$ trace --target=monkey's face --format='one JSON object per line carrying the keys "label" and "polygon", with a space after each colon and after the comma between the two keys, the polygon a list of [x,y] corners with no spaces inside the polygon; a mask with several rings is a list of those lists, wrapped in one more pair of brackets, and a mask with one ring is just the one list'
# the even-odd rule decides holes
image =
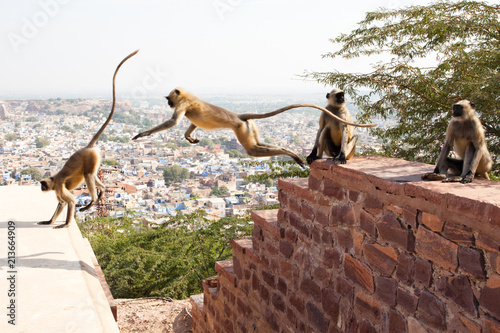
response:
{"label": "monkey's face", "polygon": [[329,105],[338,107],[345,103],[345,95],[343,91],[339,89],[333,89],[331,92],[326,95]]}
{"label": "monkey's face", "polygon": [[45,192],[46,191],[50,191],[54,189],[54,184],[53,177],[52,177],[45,179],[41,181],[40,182],[41,186],[41,190]]}
{"label": "monkey's face", "polygon": [[452,109],[453,113],[453,117],[461,117],[469,115],[474,112],[475,107],[474,103],[467,100],[463,100],[455,104],[453,104]]}
{"label": "monkey's face", "polygon": [[180,100],[181,96],[179,89],[175,89],[167,96],[164,97],[168,100],[168,105],[173,108],[177,105],[179,100]]}

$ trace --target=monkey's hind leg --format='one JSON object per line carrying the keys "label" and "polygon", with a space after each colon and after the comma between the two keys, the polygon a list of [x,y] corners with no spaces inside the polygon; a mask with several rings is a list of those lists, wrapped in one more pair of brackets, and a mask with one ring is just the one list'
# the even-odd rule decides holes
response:
{"label": "monkey's hind leg", "polygon": [[200,140],[191,137],[191,133],[198,127],[192,123],[186,131],[184,135],[187,141],[193,144],[199,143]]}
{"label": "monkey's hind leg", "polygon": [[50,225],[54,223],[55,221],[59,216],[66,205],[66,203],[60,202],[59,202],[55,212],[50,220],[46,221],[39,222],[36,224],[41,225]]}
{"label": "monkey's hind leg", "polygon": [[257,143],[256,145],[250,148],[245,148],[248,154],[248,155],[256,157],[264,157],[280,155],[286,155],[290,156],[293,160],[303,168],[305,168],[304,161],[296,154],[288,149],[272,145],[263,143]]}
{"label": "monkey's hind leg", "polygon": [[100,189],[101,190],[105,186],[99,181],[97,176],[93,174],[86,174],[85,176],[85,180],[90,197],[91,195],[91,200],[89,204],[84,207],[80,208],[79,212],[80,211],[85,211],[89,209],[99,200],[102,195],[102,191],[97,194],[97,190],[96,187]]}

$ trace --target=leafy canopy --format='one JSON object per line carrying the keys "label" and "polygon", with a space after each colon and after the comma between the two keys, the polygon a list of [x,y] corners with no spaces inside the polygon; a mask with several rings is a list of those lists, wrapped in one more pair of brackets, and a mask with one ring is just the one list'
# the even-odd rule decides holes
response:
{"label": "leafy canopy", "polygon": [[[367,13],[365,18],[350,34],[342,34],[330,41],[340,47],[335,51],[325,54],[324,57],[335,59],[354,59],[366,57],[373,59],[387,59],[371,65],[373,70],[369,73],[313,72],[304,75],[327,85],[342,88],[362,111],[358,116],[359,120],[366,121],[371,117],[380,119],[395,118],[397,122],[394,126],[374,129],[374,133],[384,140],[384,154],[434,164],[443,143],[446,128],[451,117],[451,105],[459,100],[466,99],[473,101],[477,107],[478,114],[487,132],[488,146],[496,162],[500,151],[500,99],[498,95],[500,88],[500,6],[478,1],[440,1],[427,6],[417,5],[395,10],[382,10]],[[499,166],[495,163],[494,169],[498,172]]]}

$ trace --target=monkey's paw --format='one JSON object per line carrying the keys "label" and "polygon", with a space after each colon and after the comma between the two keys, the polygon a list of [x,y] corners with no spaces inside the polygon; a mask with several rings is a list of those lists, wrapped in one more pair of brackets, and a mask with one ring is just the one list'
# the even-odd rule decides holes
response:
{"label": "monkey's paw", "polygon": [[140,133],[133,137],[132,140],[136,140],[137,139],[145,136],[149,136],[151,134],[147,131]]}
{"label": "monkey's paw", "polygon": [[447,180],[446,174],[432,173],[426,173],[421,176],[422,181],[423,180],[434,181],[444,181],[446,178]]}
{"label": "monkey's paw", "polygon": [[306,160],[309,165],[313,163],[316,160],[321,158],[316,155],[312,155],[312,154],[308,156],[307,156]]}
{"label": "monkey's paw", "polygon": [[50,221],[41,221],[43,222],[38,222],[37,225],[49,225],[53,223]]}
{"label": "monkey's paw", "polygon": [[199,139],[195,139],[191,137],[186,137],[187,141],[191,143],[191,144],[195,144],[199,143],[200,140]]}
{"label": "monkey's paw", "polygon": [[447,182],[445,183],[452,182],[460,182],[462,181],[462,177],[458,176],[451,176],[453,177],[448,177],[443,180],[441,181],[443,182]]}
{"label": "monkey's paw", "polygon": [[67,223],[53,227],[53,229],[57,229],[68,228],[69,226],[69,224]]}
{"label": "monkey's paw", "polygon": [[341,152],[337,157],[333,158],[334,163],[337,164],[346,164],[346,159],[345,154]]}
{"label": "monkey's paw", "polygon": [[464,176],[460,182],[463,184],[470,183],[473,181],[473,176],[470,174],[466,174],[468,175]]}

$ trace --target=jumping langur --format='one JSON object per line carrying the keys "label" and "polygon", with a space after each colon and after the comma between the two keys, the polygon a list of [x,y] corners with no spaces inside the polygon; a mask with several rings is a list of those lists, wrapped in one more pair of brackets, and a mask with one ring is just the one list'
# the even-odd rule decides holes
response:
{"label": "jumping langur", "polygon": [[[479,119],[475,114],[475,104],[467,100],[464,100],[452,105],[453,116],[447,128],[445,140],[442,150],[439,156],[433,173],[426,173],[421,178],[425,180],[441,180],[444,182],[453,182],[470,183],[476,175],[489,179],[488,173],[491,169],[493,164],[492,159],[485,142],[485,131]],[[447,157],[452,147],[459,159]],[[447,176],[450,168],[455,174],[460,173],[460,176]]]}
{"label": "jumping langur", "polygon": [[[133,138],[133,140],[173,127],[185,116],[191,121],[191,124],[185,133],[185,137],[190,143],[194,144],[199,142],[199,140],[191,137],[192,132],[198,127],[205,129],[229,128],[233,130],[238,140],[245,149],[248,155],[258,157],[282,155],[287,155],[294,159],[301,167],[305,167],[304,163],[298,155],[288,149],[260,142],[257,128],[252,119],[257,119],[268,118],[293,108],[304,107],[310,107],[318,109],[332,116],[338,118],[328,110],[313,104],[295,104],[264,114],[237,114],[222,108],[203,101],[179,88],[175,88],[168,96],[165,96],[170,107],[174,108],[174,112],[172,118],[162,124],[140,133]],[[338,120],[353,126],[366,127],[373,127],[377,124],[354,124],[340,119]]]}
{"label": "jumping langur", "polygon": [[[331,156],[336,163],[344,164],[355,154],[355,147],[358,137],[353,135],[353,127],[332,117],[325,113],[320,115],[319,128],[316,138],[315,143],[310,155],[306,158],[309,165],[315,160],[321,158],[324,151],[327,156]],[[326,108],[334,114],[347,122],[352,122],[352,117],[346,106],[344,92],[339,89],[334,89],[326,95],[328,103]]]}
{"label": "jumping langur", "polygon": [[100,163],[100,153],[94,146],[113,116],[116,102],[115,91],[115,79],[118,71],[124,62],[136,54],[140,50],[137,50],[122,60],[115,70],[113,78],[113,99],[111,111],[107,119],[86,147],[75,152],[67,161],[61,170],[54,176],[41,181],[41,190],[45,192],[55,190],[58,202],[59,202],[55,212],[49,221],[38,222],[41,225],[50,225],[54,223],[66,205],[68,205],[66,221],[64,224],[54,227],[55,229],[68,227],[72,217],[75,213],[75,199],[70,191],[79,186],[84,179],[92,201],[86,206],[80,209],[80,211],[86,210],[93,206],[101,197],[105,189],[105,187],[97,177],[97,173]]}

